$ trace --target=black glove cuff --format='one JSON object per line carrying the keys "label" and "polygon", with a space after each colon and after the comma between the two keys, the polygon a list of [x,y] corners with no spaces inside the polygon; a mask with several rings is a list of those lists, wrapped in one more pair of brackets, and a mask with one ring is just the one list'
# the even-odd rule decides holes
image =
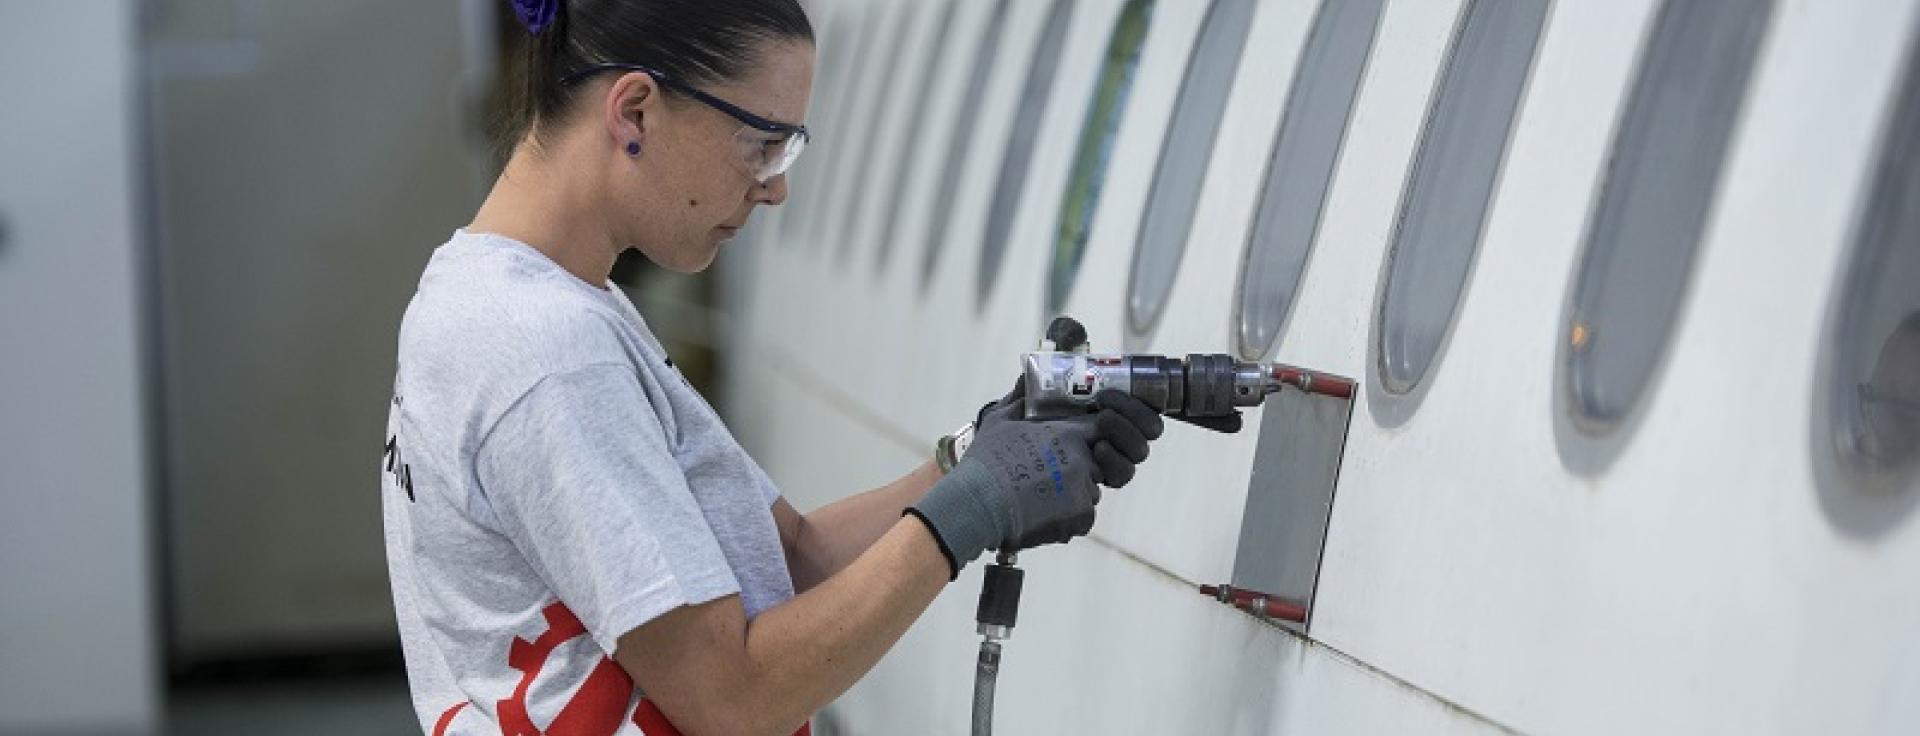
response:
{"label": "black glove cuff", "polygon": [[949,564],[950,570],[949,583],[957,580],[960,564],[935,525],[921,512],[917,508],[909,507],[903,511],[903,516],[912,516],[920,521],[927,529],[935,541],[938,548]]}

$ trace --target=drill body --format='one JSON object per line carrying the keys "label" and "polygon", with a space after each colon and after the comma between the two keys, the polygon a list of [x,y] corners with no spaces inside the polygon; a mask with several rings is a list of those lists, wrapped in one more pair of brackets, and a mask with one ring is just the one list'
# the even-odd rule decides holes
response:
{"label": "drill body", "polygon": [[1023,355],[1027,417],[1050,418],[1087,412],[1098,392],[1111,389],[1128,393],[1165,415],[1197,419],[1228,416],[1241,408],[1262,405],[1266,396],[1290,385],[1308,392],[1350,399],[1355,385],[1349,380],[1281,364],[1239,361],[1225,354],[1193,354],[1181,359],[1145,354],[1118,354],[1098,355],[1081,352],[1041,351]]}

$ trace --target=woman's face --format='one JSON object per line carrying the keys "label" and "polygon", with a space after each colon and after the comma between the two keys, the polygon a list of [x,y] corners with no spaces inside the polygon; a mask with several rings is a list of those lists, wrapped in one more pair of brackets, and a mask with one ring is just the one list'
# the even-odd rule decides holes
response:
{"label": "woman's face", "polygon": [[[749,158],[766,155],[762,144],[779,137],[755,130],[729,114],[670,89],[655,105],[642,104],[637,124],[641,153],[622,162],[630,173],[623,186],[610,187],[627,200],[610,204],[628,215],[625,240],[663,268],[684,273],[700,272],[712,263],[720,246],[733,238],[746,225],[753,210],[761,204],[778,205],[788,197],[785,174],[761,182],[756,179]],[[768,121],[803,125],[810,95],[814,54],[812,45],[802,41],[766,41],[757,55],[758,64],[735,80],[698,86],[703,91]]]}

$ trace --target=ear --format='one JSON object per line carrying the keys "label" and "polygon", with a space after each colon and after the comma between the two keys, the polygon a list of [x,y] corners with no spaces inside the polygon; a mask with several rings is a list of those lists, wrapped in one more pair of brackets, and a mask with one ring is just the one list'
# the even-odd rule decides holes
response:
{"label": "ear", "polygon": [[637,71],[620,75],[608,89],[603,99],[602,112],[603,123],[612,147],[623,151],[633,142],[646,143],[650,125],[657,119],[655,113],[660,109],[662,94],[660,87],[651,76]]}

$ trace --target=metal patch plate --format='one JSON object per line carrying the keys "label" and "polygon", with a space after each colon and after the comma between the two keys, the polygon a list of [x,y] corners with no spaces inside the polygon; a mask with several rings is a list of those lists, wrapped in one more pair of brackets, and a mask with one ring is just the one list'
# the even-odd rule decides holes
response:
{"label": "metal patch plate", "polygon": [[1231,581],[1236,589],[1260,591],[1307,609],[1307,621],[1302,626],[1280,620],[1279,624],[1303,633],[1312,626],[1313,599],[1353,405],[1351,401],[1286,390],[1268,397],[1264,409]]}

